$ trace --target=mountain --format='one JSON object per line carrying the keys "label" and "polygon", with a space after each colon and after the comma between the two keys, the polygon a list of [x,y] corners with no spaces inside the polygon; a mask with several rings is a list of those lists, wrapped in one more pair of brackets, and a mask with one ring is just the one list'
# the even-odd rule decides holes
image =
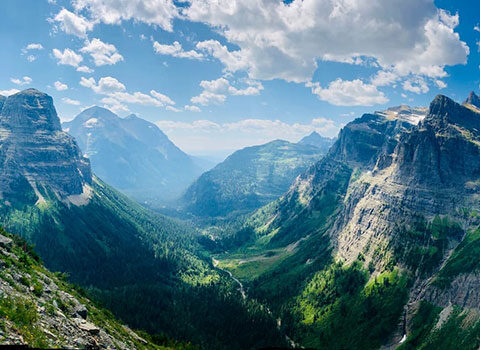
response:
{"label": "mountain", "polygon": [[478,109],[480,108],[480,98],[478,95],[477,96],[473,90],[469,95],[468,98],[464,101],[463,105],[472,106]]}
{"label": "mountain", "polygon": [[2,269],[0,276],[0,325],[0,345],[27,345],[31,347],[46,348],[102,348],[131,349],[168,349],[165,347],[156,345],[146,340],[113,318],[109,312],[100,308],[82,294],[80,290],[71,285],[63,279],[61,275],[50,272],[42,265],[38,256],[28,244],[21,238],[10,234],[0,229],[0,262]]}
{"label": "mountain", "polygon": [[320,149],[323,153],[327,153],[332,144],[335,142],[335,138],[331,138],[325,137],[314,131],[312,133],[305,137],[301,139],[298,143],[301,144],[314,146]]}
{"label": "mountain", "polygon": [[62,127],[65,131],[74,136],[80,148],[90,161],[94,172],[104,181],[137,200],[152,205],[172,199],[180,194],[197,177],[203,172],[205,164],[200,162],[186,154],[173,144],[163,132],[155,125],[132,114],[124,119],[106,109],[99,107],[92,107],[83,111],[70,122],[63,123]]}
{"label": "mountain", "polygon": [[412,118],[411,113],[383,112],[365,115],[344,126],[328,155],[300,175],[285,196],[255,212],[246,222],[241,234],[250,236],[247,244],[234,251],[218,255],[219,266],[228,269],[242,282],[250,296],[264,302],[282,322],[282,328],[294,342],[306,347],[321,348],[423,348],[428,349],[475,348],[480,345],[478,254],[480,245],[479,193],[480,163],[480,113],[457,103],[445,96],[439,95],[432,102],[426,115]]}
{"label": "mountain", "polygon": [[[69,273],[69,280],[85,288],[89,296],[100,302],[131,327],[142,329],[157,335],[165,334],[174,339],[191,342],[203,349],[241,349],[271,345],[284,345],[284,340],[277,328],[275,319],[253,301],[243,301],[235,283],[223,272],[215,268],[198,247],[198,233],[193,228],[150,211],[115,190],[91,173],[88,159],[84,158],[74,139],[62,130],[51,97],[34,89],[29,89],[2,99],[3,105],[0,114],[0,159],[2,163],[0,175],[0,223],[10,232],[20,235],[32,243],[48,269]],[[248,329],[246,336],[240,338],[235,335]]]}
{"label": "mountain", "polygon": [[182,199],[186,210],[198,216],[226,216],[235,213],[248,212],[276,199],[286,192],[296,177],[325,154],[317,147],[307,144],[294,144],[286,141],[276,140],[263,145],[244,148],[235,152],[224,161],[211,170],[204,173],[187,189]]}

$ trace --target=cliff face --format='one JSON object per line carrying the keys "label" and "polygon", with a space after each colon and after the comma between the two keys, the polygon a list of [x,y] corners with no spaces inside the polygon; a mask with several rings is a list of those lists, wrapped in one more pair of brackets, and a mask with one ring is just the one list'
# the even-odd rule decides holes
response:
{"label": "cliff face", "polygon": [[13,202],[22,202],[26,204],[41,203],[49,192],[55,194],[57,198],[68,202],[80,195],[88,196],[88,189],[92,179],[89,161],[83,157],[73,138],[61,130],[60,121],[58,117],[51,97],[34,89],[28,89],[4,99],[0,106],[0,161],[2,165],[0,172],[0,191],[3,204],[9,205]]}
{"label": "cliff face", "polygon": [[[411,279],[404,316],[399,321],[401,325],[394,337],[393,344],[414,329],[413,320],[421,302],[427,302],[442,308],[453,307],[480,310],[479,297],[477,292],[479,264],[475,263],[480,249],[479,217],[480,139],[480,113],[469,105],[463,106],[440,94],[433,100],[425,116],[415,120],[396,114],[383,112],[365,115],[347,125],[340,133],[338,141],[333,145],[328,155],[299,177],[288,193],[277,202],[257,212],[248,223],[263,240],[268,239],[271,248],[296,242],[296,260],[290,259],[290,269],[314,270],[315,265],[324,268],[326,256],[331,255],[333,261],[340,261],[347,265],[360,261],[368,269],[372,279],[396,268]],[[280,268],[262,276],[260,284],[271,283],[268,276],[285,276]],[[476,322],[478,317],[468,315]],[[321,319],[321,311],[316,317]]]}

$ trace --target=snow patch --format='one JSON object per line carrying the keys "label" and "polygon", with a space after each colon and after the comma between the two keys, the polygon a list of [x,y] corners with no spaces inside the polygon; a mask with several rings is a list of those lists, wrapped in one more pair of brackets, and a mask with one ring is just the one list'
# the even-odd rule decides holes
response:
{"label": "snow patch", "polygon": [[88,128],[92,128],[98,125],[99,123],[97,118],[91,118],[85,122],[84,125],[84,126]]}

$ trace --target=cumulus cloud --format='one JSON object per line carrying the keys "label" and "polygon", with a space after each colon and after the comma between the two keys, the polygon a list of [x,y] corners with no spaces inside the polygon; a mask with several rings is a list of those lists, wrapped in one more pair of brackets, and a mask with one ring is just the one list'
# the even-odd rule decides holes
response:
{"label": "cumulus cloud", "polygon": [[10,81],[15,84],[18,85],[22,86],[24,85],[28,85],[32,83],[33,79],[28,76],[24,76],[24,77],[20,79],[16,78],[11,78]]}
{"label": "cumulus cloud", "polygon": [[17,89],[11,89],[9,90],[0,90],[0,95],[5,96],[9,96],[17,93],[21,91]]}
{"label": "cumulus cloud", "polygon": [[228,152],[241,148],[257,144],[262,144],[277,139],[282,139],[295,142],[312,132],[315,131],[327,136],[335,136],[341,126],[331,120],[319,117],[312,120],[308,123],[286,123],[279,120],[257,119],[245,119],[228,123],[220,123],[209,120],[198,120],[191,122],[186,122],[166,120],[160,121],[156,123],[176,144],[187,151],[202,152],[208,153],[222,151]]}
{"label": "cumulus cloud", "polygon": [[184,110],[192,112],[201,112],[201,110],[198,106],[192,105],[185,105],[184,108]]}
{"label": "cumulus cloud", "polygon": [[83,65],[78,67],[77,68],[76,70],[80,72],[87,73],[91,73],[95,71],[87,66]]}
{"label": "cumulus cloud", "polygon": [[80,105],[80,101],[68,98],[62,98],[62,100],[64,103],[77,106]]}
{"label": "cumulus cloud", "polygon": [[99,38],[95,38],[90,41],[87,40],[84,47],[80,49],[80,52],[85,53],[89,53],[94,61],[96,66],[113,65],[120,61],[123,61],[123,56],[119,54],[115,46],[112,44],[102,42]]}
{"label": "cumulus cloud", "polygon": [[176,41],[171,45],[160,44],[156,40],[153,44],[154,51],[158,54],[163,55],[167,55],[180,58],[198,59],[202,59],[203,55],[194,50],[185,51],[182,47],[180,43]]}
{"label": "cumulus cloud", "polygon": [[207,105],[214,104],[220,104],[226,101],[227,95],[258,95],[263,88],[262,84],[256,81],[246,80],[245,82],[248,86],[243,89],[239,89],[231,85],[229,81],[223,77],[218,79],[209,81],[201,81],[200,86],[204,89],[199,95],[191,98],[191,102],[195,104]]}
{"label": "cumulus cloud", "polygon": [[362,0],[312,0],[294,1],[288,4],[282,1],[258,0],[191,0],[190,5],[182,11],[189,20],[205,23],[216,29],[232,44],[240,48],[231,50],[217,41],[211,40],[197,44],[197,49],[201,49],[220,60],[229,71],[246,70],[251,78],[266,80],[278,78],[296,82],[309,82],[316,68],[318,60],[327,60],[355,64],[362,62],[364,57],[372,61],[383,69],[390,70],[400,75],[420,74],[432,77],[445,76],[444,66],[465,63],[470,50],[454,30],[458,24],[458,14],[452,15],[436,8],[432,0],[395,0],[391,1],[373,0],[367,5]]}
{"label": "cumulus cloud", "polygon": [[412,92],[417,94],[426,93],[430,90],[429,89],[428,85],[424,79],[420,77],[414,77],[416,78],[412,78],[405,81],[402,86],[405,91],[407,91]]}
{"label": "cumulus cloud", "polygon": [[334,105],[343,106],[372,106],[376,104],[384,104],[389,101],[383,92],[379,91],[375,85],[365,83],[358,79],[351,81],[345,81],[339,78],[329,83],[328,88],[322,88],[319,83],[307,83],[306,86],[311,88],[312,92],[321,100],[326,101]]}
{"label": "cumulus cloud", "polygon": [[396,82],[399,78],[399,76],[395,73],[391,71],[385,71],[381,70],[383,71],[379,71],[372,77],[371,82],[373,85],[378,87],[383,86],[388,86]]}
{"label": "cumulus cloud", "polygon": [[132,19],[136,21],[143,22],[152,25],[156,25],[167,31],[173,31],[172,20],[178,16],[178,9],[172,0],[75,0],[73,3],[76,11],[87,10],[92,18],[96,21],[100,21],[107,24],[119,24],[123,21]]}
{"label": "cumulus cloud", "polygon": [[85,87],[90,88],[97,94],[109,94],[126,90],[125,85],[120,82],[116,79],[112,77],[108,76],[109,77],[103,77],[97,82],[93,77],[89,78],[81,77],[80,84]]}
{"label": "cumulus cloud", "polygon": [[444,81],[440,80],[435,80],[435,82],[436,86],[440,89],[443,89],[447,87],[447,85]]}
{"label": "cumulus cloud", "polygon": [[123,111],[128,111],[126,104],[136,104],[159,107],[171,106],[175,104],[173,100],[167,96],[152,89],[149,94],[138,92],[130,93],[126,91],[126,86],[115,78],[109,76],[107,77],[102,77],[98,82],[92,77],[88,78],[82,77],[79,83],[82,86],[92,89],[95,93],[106,96],[101,100],[107,108],[109,108],[116,112]]}
{"label": "cumulus cloud", "polygon": [[63,52],[55,48],[52,52],[54,56],[58,61],[57,62],[58,65],[67,65],[75,67],[78,67],[81,62],[83,61],[83,57],[72,50],[68,48],[66,48]]}
{"label": "cumulus cloud", "polygon": [[60,82],[61,81],[55,81],[54,86],[57,91],[63,91],[68,89],[68,85]]}
{"label": "cumulus cloud", "polygon": [[[42,50],[44,49],[42,45],[39,43],[31,43],[26,46],[27,47],[22,48],[22,54],[26,54],[31,50]],[[27,57],[34,57],[34,59],[32,60],[29,59],[30,62],[34,61],[36,57],[32,55],[31,55]]]}
{"label": "cumulus cloud", "polygon": [[54,17],[53,21],[59,23],[60,27],[65,33],[76,36],[82,38],[86,38],[87,32],[92,30],[94,26],[94,22],[88,20],[80,15],[71,12],[64,8]]}

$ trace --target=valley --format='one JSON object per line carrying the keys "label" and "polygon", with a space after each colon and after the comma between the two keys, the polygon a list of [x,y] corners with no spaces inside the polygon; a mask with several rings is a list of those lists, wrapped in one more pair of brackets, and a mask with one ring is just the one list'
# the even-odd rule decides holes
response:
{"label": "valley", "polygon": [[[238,151],[199,178],[181,200],[171,203],[175,218],[151,210],[116,190],[91,171],[89,158],[83,156],[74,139],[61,129],[51,97],[37,90],[29,89],[2,100],[0,159],[4,160],[0,180],[2,199],[0,210],[2,227],[32,243],[47,268],[62,273],[80,287],[71,287],[40,265],[32,248],[25,248],[32,257],[12,260],[14,265],[28,273],[25,284],[34,289],[16,288],[19,300],[30,300],[39,311],[22,332],[17,324],[5,323],[6,342],[37,344],[115,343],[115,348],[241,349],[271,346],[325,349],[424,348],[444,348],[464,338],[477,339],[479,333],[477,252],[480,204],[477,197],[480,117],[474,93],[461,105],[441,94],[434,99],[428,110],[403,106],[362,116],[347,124],[327,151],[311,144],[305,146],[279,141]],[[72,335],[56,335],[45,323],[58,322],[43,312],[44,304],[53,303],[34,290],[47,288],[37,280],[53,280],[81,303],[95,303],[113,312],[82,320],[73,315],[63,332],[90,332],[96,336],[78,340]],[[7,269],[1,277],[10,294],[22,277]],[[97,337],[96,323],[104,324],[103,317],[119,332]],[[17,318],[17,302],[5,304],[4,313]],[[16,240],[15,254],[22,254],[17,246],[26,243],[4,231],[5,242]],[[143,335],[138,335],[117,323],[122,321]],[[196,193],[194,202],[185,201],[191,193]],[[107,113],[92,108],[87,113]],[[10,266],[8,249],[3,255]],[[39,343],[24,339],[40,337]],[[476,341],[461,346],[468,349]],[[319,139],[313,133],[307,140]],[[206,212],[199,208],[217,208]],[[18,264],[27,259],[27,267]]]}

